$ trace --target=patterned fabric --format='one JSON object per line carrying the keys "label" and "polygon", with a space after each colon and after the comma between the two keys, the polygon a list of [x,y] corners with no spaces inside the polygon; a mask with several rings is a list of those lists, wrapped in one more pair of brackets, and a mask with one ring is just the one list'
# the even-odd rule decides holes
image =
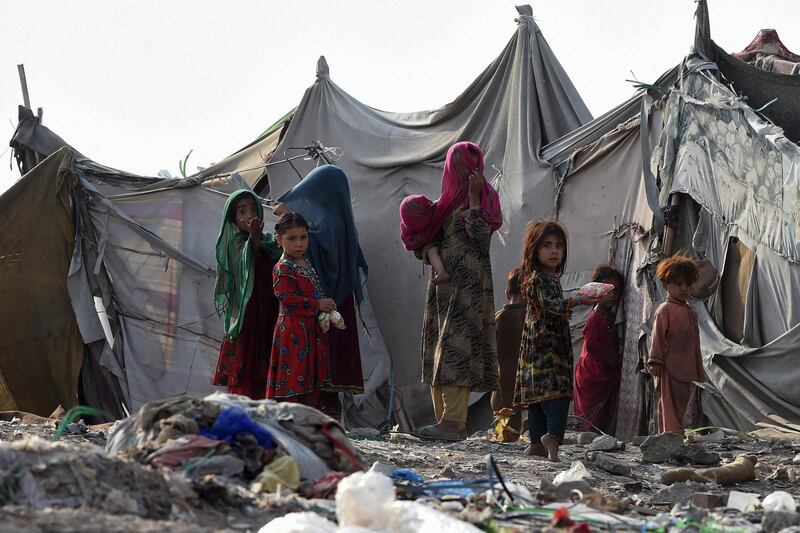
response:
{"label": "patterned fabric", "polygon": [[442,260],[451,277],[449,282],[438,286],[429,283],[424,316],[421,347],[422,365],[422,381],[428,384],[467,387],[474,391],[492,391],[499,387],[494,324],[494,302],[490,258],[489,254],[491,229],[480,208],[456,209],[445,223],[439,245]]}
{"label": "patterned fabric", "polygon": [[273,292],[271,280],[271,271],[275,261],[266,256],[255,261],[254,268],[255,279],[251,295],[247,304],[243,325],[239,334],[235,339],[224,338],[220,350],[220,354],[212,383],[218,386],[227,386],[228,393],[245,395],[253,399],[265,399],[268,368],[274,328],[278,315],[278,301]]}
{"label": "patterned fabric", "polygon": [[274,292],[280,304],[280,312],[275,330],[267,384],[267,398],[284,399],[297,399],[304,395],[317,394],[326,387],[329,381],[330,360],[327,336],[322,332],[316,319],[319,300],[324,297],[321,285],[314,270],[297,264],[282,258],[273,270],[273,284]]}
{"label": "patterned fabric", "polygon": [[564,298],[559,278],[535,271],[531,289],[528,295],[528,304],[520,352],[514,397],[514,407],[519,409],[551,399],[564,397],[569,398],[572,394],[572,376],[573,354],[569,321],[571,313]]}

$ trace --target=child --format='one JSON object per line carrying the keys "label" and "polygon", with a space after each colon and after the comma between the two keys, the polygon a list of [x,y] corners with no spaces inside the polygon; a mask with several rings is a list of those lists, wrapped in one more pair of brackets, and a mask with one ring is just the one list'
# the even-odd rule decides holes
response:
{"label": "child", "polygon": [[658,406],[659,431],[683,433],[684,429],[692,427],[699,421],[693,419],[699,414],[696,391],[692,381],[706,381],[702,362],[697,314],[687,303],[691,287],[697,281],[699,274],[698,268],[690,258],[683,256],[673,256],[662,261],[657,267],[656,274],[667,292],[667,300],[656,309],[652,335],[651,349],[647,365],[648,372],[655,377],[656,391],[659,397]]}
{"label": "child", "polygon": [[254,399],[265,399],[269,354],[272,344],[272,335],[278,314],[278,302],[272,290],[271,271],[281,252],[272,235],[263,235],[263,208],[260,200],[251,190],[239,190],[231,194],[225,205],[220,232],[216,243],[217,275],[214,298],[216,307],[225,318],[225,334],[212,384],[227,387],[228,393],[244,395]]}
{"label": "child", "polygon": [[547,456],[550,461],[558,461],[558,449],[565,433],[572,389],[572,369],[573,355],[569,320],[573,306],[596,304],[600,298],[579,297],[564,299],[559,279],[564,271],[567,259],[567,237],[564,228],[553,219],[529,222],[524,239],[521,281],[523,292],[527,300],[527,306],[515,384],[514,409],[528,409],[528,421],[531,444],[525,452],[530,455]]}
{"label": "child", "polygon": [[[409,232],[419,233],[425,231],[436,210],[436,203],[421,195],[412,195],[405,198],[400,204],[401,233],[405,234]],[[428,244],[414,250],[417,254],[424,257],[432,266],[435,274],[432,283],[438,285],[450,281],[450,276],[445,267],[440,254],[441,230]]]}
{"label": "child", "polygon": [[[520,284],[521,268],[517,267],[509,273],[507,283],[506,296],[508,303],[496,313],[495,318],[496,337],[500,379],[500,390],[492,392],[491,405],[496,416],[501,409],[511,408],[514,395],[514,390],[522,333],[525,320],[526,306],[525,300],[522,294]],[[512,429],[510,441],[516,441],[521,431],[521,413],[517,410],[509,417],[508,428]]]}
{"label": "child", "polygon": [[575,368],[573,397],[574,407],[574,414],[584,419],[580,424],[581,429],[590,430],[596,428],[608,433],[613,431],[616,402],[620,384],[622,356],[619,350],[619,340],[615,324],[616,308],[623,292],[624,278],[620,272],[610,265],[601,265],[596,268],[592,276],[592,281],[614,285],[615,289],[603,296],[587,318],[583,331],[583,347]]}
{"label": "child", "polygon": [[291,401],[317,407],[320,393],[329,384],[330,360],[327,336],[321,330],[317,317],[319,312],[332,312],[335,308],[334,300],[323,297],[323,291],[315,270],[305,257],[308,246],[308,223],[300,214],[288,211],[277,220],[275,231],[277,242],[283,249],[283,254],[273,271],[273,288],[280,304],[280,312],[275,330],[267,384],[267,398]]}

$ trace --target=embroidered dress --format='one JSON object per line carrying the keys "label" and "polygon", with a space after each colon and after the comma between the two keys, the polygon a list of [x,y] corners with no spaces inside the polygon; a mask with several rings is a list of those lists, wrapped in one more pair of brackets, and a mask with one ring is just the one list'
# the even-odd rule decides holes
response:
{"label": "embroidered dress", "polygon": [[559,398],[570,398],[572,394],[572,377],[573,355],[569,321],[571,313],[564,298],[559,279],[541,272],[535,272],[531,289],[528,295],[528,303],[519,358],[514,397],[514,408],[521,409],[549,400]]}
{"label": "embroidered dress", "polygon": [[614,412],[621,379],[621,370],[622,356],[619,350],[619,341],[613,318],[606,312],[600,309],[594,309],[589,315],[584,327],[582,351],[575,368],[573,401],[575,415],[585,418],[588,422],[581,422],[580,427],[591,431],[593,425],[607,432],[614,417]]}
{"label": "embroidered dress", "polygon": [[316,319],[319,300],[324,297],[321,285],[314,270],[282,258],[273,270],[273,286],[280,305],[280,311],[275,330],[267,384],[267,398],[295,401],[312,405],[316,404],[319,392],[328,386],[330,373],[330,360],[327,336],[321,330]]}

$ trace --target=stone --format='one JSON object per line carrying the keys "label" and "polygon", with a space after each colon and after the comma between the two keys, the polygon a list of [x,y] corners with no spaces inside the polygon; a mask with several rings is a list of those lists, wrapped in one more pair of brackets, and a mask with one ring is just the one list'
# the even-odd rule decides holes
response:
{"label": "stone", "polygon": [[692,482],[681,482],[672,485],[658,491],[651,497],[651,504],[668,505],[682,504],[685,505],[691,501],[695,493],[703,490],[704,485]]}
{"label": "stone", "polygon": [[800,453],[799,453],[792,459],[793,464],[798,465],[800,465]]}
{"label": "stone", "polygon": [[453,468],[449,465],[447,465],[439,472],[439,476],[445,478],[450,479],[454,478],[458,475],[457,474]]}
{"label": "stone", "polygon": [[592,444],[595,439],[599,436],[593,432],[582,432],[577,435],[576,440],[577,444],[582,445],[587,445]]}
{"label": "stone", "polygon": [[614,450],[618,448],[618,442],[615,436],[609,435],[600,435],[593,440],[590,448],[594,451],[610,451]]}
{"label": "stone", "polygon": [[773,511],[766,511],[763,515],[761,527],[764,533],[777,533],[787,528],[795,526],[800,526],[800,513],[793,512]]}
{"label": "stone", "polygon": [[632,472],[632,467],[609,454],[601,452],[597,452],[593,454],[593,461],[596,466],[610,473],[623,476],[630,476]]}
{"label": "stone", "polygon": [[717,453],[708,450],[699,444],[680,445],[669,457],[681,464],[691,464],[709,466],[715,466],[720,464],[721,460],[721,456]]}
{"label": "stone", "polygon": [[636,481],[634,482],[624,483],[623,488],[629,493],[640,493],[643,489],[643,483],[640,481]]}
{"label": "stone", "polygon": [[692,506],[708,509],[713,509],[726,506],[728,498],[726,494],[702,492],[698,492],[693,495],[692,502]]}
{"label": "stone", "polygon": [[641,444],[650,436],[646,435],[640,435],[638,436],[634,436],[631,440],[631,444],[634,446],[641,446]]}
{"label": "stone", "polygon": [[667,432],[649,436],[640,446],[642,453],[642,461],[649,463],[664,463],[669,459],[673,452],[683,445],[683,438],[680,434]]}

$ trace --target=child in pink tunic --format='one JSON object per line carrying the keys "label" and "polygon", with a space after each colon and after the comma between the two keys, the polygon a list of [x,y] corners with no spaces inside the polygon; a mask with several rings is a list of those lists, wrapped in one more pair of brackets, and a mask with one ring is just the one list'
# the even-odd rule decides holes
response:
{"label": "child in pink tunic", "polygon": [[697,314],[687,303],[691,287],[696,281],[699,274],[697,266],[691,259],[681,256],[674,256],[660,262],[656,274],[668,293],[667,301],[659,306],[655,315],[650,353],[647,363],[648,372],[655,377],[656,391],[659,397],[658,406],[659,431],[682,433],[684,429],[692,427],[699,421],[698,397],[696,387],[692,382],[706,381],[702,361]]}

